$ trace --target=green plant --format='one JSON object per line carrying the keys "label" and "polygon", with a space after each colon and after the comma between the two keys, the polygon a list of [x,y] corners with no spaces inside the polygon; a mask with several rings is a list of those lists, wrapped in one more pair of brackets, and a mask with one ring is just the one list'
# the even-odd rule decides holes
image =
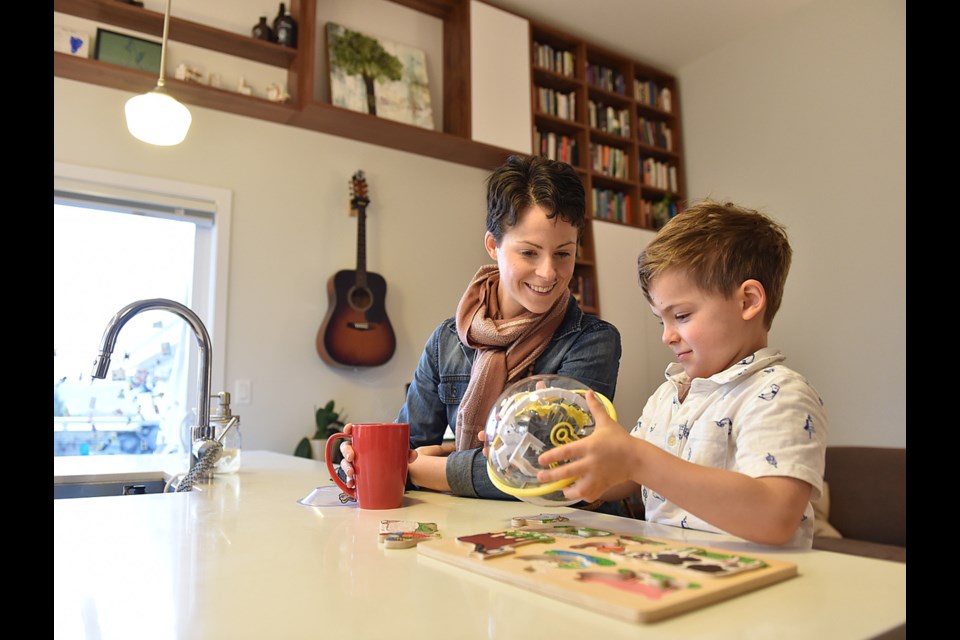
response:
{"label": "green plant", "polygon": [[[316,429],[312,439],[324,439],[328,438],[335,433],[340,432],[345,424],[340,418],[340,412],[335,411],[335,400],[330,400],[322,407],[315,410],[315,419]],[[304,436],[298,444],[294,452],[295,456],[313,459],[310,438]]]}

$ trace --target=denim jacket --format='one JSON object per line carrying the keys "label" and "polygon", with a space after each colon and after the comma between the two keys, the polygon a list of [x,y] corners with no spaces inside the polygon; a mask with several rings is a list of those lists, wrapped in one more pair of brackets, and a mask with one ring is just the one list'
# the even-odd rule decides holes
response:
{"label": "denim jacket", "polygon": [[[397,421],[410,424],[411,448],[440,444],[448,425],[454,430],[460,402],[469,382],[475,350],[462,344],[457,333],[455,319],[450,317],[435,329],[426,344]],[[622,347],[619,331],[610,323],[582,312],[576,300],[571,296],[565,317],[546,349],[537,360],[530,375],[557,374],[574,378],[613,401],[615,392]],[[486,460],[480,448],[451,454],[446,461],[446,475],[453,494],[472,497],[514,499],[494,486],[487,475]]]}

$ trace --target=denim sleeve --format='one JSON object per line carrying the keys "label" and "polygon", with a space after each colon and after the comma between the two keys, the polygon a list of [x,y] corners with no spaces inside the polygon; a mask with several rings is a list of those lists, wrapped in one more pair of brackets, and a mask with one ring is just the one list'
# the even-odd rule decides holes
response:
{"label": "denim sleeve", "polygon": [[554,373],[574,378],[613,402],[616,390],[622,347],[620,333],[614,325],[604,321],[600,321],[584,330],[576,339],[564,356],[557,371],[544,373]]}
{"label": "denim sleeve", "polygon": [[404,403],[398,414],[397,422],[410,423],[410,437],[411,449],[426,445],[436,445],[441,443],[448,424],[446,405],[439,396],[440,380],[437,351],[439,334],[442,329],[442,325],[433,332],[428,340],[422,353]]}
{"label": "denim sleeve", "polygon": [[487,461],[480,448],[470,450],[455,452],[446,458],[446,475],[452,494],[460,496],[505,500],[516,500],[518,499],[497,489],[490,480],[487,471]]}

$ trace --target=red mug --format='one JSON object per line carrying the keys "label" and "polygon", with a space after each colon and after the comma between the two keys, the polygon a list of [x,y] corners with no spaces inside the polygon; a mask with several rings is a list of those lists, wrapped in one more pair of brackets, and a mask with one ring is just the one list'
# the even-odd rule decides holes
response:
{"label": "red mug", "polygon": [[[409,423],[369,423],[352,425],[350,434],[336,433],[327,439],[325,451],[325,463],[335,484],[347,494],[354,498],[361,509],[393,509],[402,507],[407,475],[409,455]],[[349,488],[337,474],[332,463],[333,444],[342,439],[350,439],[355,453],[353,461],[355,488]]]}

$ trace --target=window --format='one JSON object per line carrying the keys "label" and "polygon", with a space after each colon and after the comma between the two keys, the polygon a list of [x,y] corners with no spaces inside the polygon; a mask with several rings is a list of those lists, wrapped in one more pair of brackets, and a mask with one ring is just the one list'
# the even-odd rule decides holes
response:
{"label": "window", "polygon": [[181,317],[163,310],[149,310],[130,319],[119,332],[106,379],[92,379],[91,372],[103,333],[111,317],[130,302],[148,298],[168,298],[189,306],[203,321],[212,340],[212,377],[215,390],[223,387],[229,225],[231,200],[227,190],[55,163],[54,183],[54,455],[87,455],[121,453],[174,453],[183,450],[181,424],[192,424],[197,398],[198,351],[192,330]]}

